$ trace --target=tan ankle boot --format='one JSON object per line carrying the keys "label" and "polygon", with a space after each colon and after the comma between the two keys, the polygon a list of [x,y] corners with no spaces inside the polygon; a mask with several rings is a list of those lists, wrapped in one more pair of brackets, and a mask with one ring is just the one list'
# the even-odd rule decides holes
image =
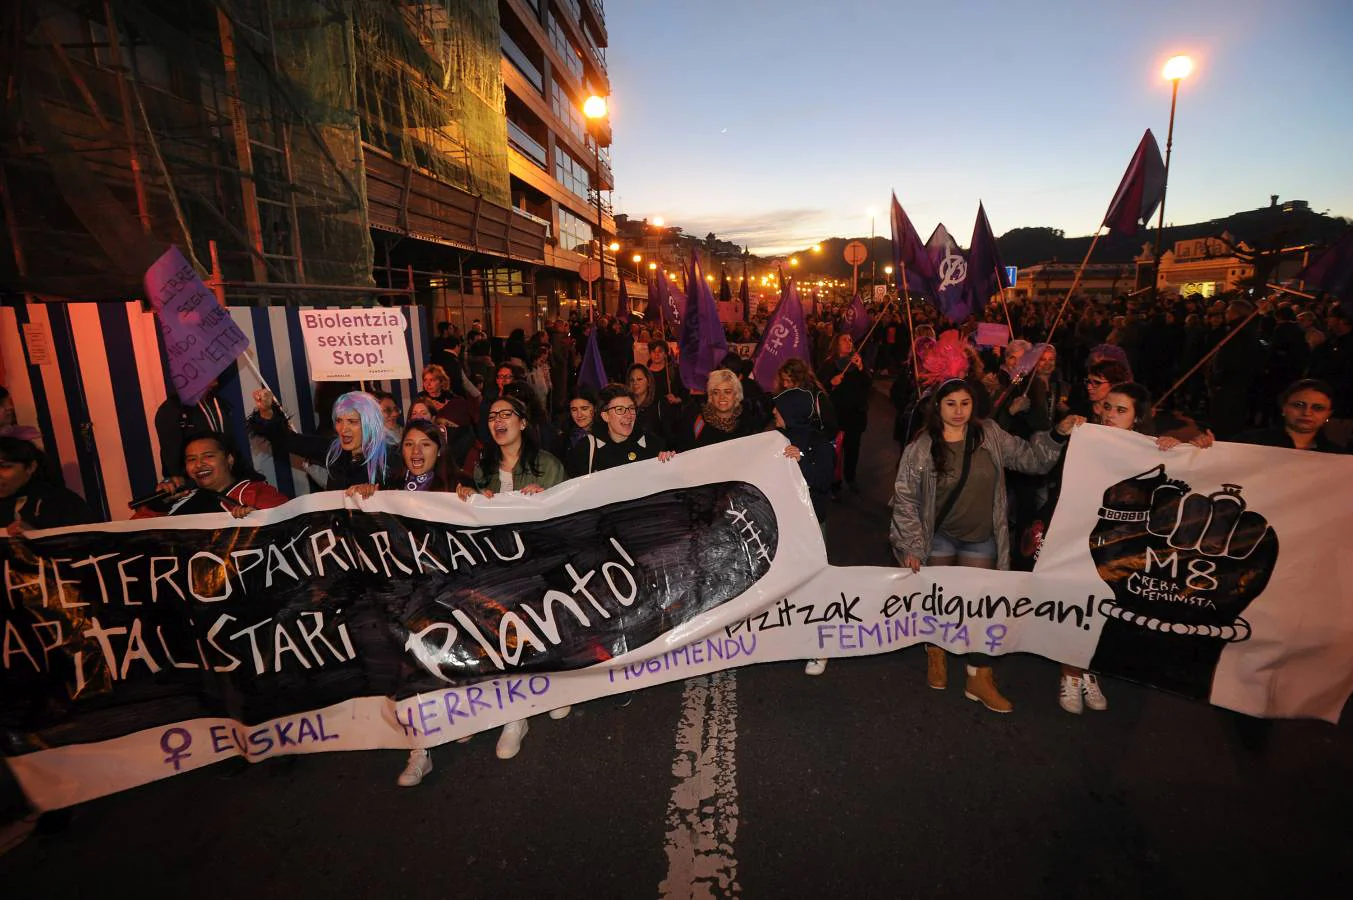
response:
{"label": "tan ankle boot", "polygon": [[1013,709],[1013,704],[1001,695],[995,684],[991,667],[987,666],[980,667],[966,666],[967,678],[965,688],[965,697],[970,700],[981,702],[988,710],[999,713],[1010,713]]}
{"label": "tan ankle boot", "polygon": [[932,689],[943,690],[947,687],[947,655],[943,649],[930,645],[926,645],[927,665],[927,683]]}

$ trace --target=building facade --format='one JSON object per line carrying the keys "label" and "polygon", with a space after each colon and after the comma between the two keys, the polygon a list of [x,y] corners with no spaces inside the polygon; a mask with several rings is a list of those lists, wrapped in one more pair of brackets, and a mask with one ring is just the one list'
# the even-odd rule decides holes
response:
{"label": "building facade", "polygon": [[[605,27],[599,0],[236,0],[229,4],[20,0],[12,18],[17,52],[6,58],[17,87],[5,101],[15,122],[0,143],[0,189],[6,226],[0,256],[0,288],[48,298],[131,299],[138,297],[143,269],[166,243],[180,244],[198,261],[228,303],[253,305],[305,305],[417,301],[436,319],[479,320],[501,335],[568,308],[586,293],[578,272],[594,247],[598,201],[611,186],[608,123],[586,127],[580,108],[587,93],[608,94]],[[615,231],[608,209],[602,209],[602,238]]]}

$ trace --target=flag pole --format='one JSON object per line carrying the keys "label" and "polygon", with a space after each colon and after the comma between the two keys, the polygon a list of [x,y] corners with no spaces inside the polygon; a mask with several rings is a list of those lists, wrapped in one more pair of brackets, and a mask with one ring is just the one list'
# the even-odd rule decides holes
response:
{"label": "flag pole", "polygon": [[[858,355],[859,351],[870,339],[880,323],[883,317],[887,314],[889,310],[895,308],[897,299],[893,298],[884,307],[871,325],[867,333],[855,347],[855,354]],[[854,363],[853,358],[846,368],[849,369]]]}
{"label": "flag pole", "polygon": [[[998,291],[998,296],[1000,300],[1007,322],[1010,338],[1014,340],[1014,332],[1013,325],[1006,301],[1004,297],[1004,289],[1002,286]],[[1001,274],[999,268],[994,269],[997,280],[997,285],[1001,286]]]}
{"label": "flag pole", "polygon": [[904,260],[898,260],[902,290],[905,299],[908,323],[909,350],[913,371],[914,383],[919,398],[921,389],[919,377],[919,369],[915,346],[916,342],[912,308],[906,274],[906,268]]}
{"label": "flag pole", "polygon": [[1257,316],[1259,311],[1257,306],[1234,330],[1229,333],[1212,348],[1184,375],[1179,379],[1155,401],[1152,407],[1153,414],[1160,408],[1164,401],[1168,397],[1188,381],[1194,374],[1214,357],[1217,352]]}
{"label": "flag pole", "polygon": [[1101,223],[1095,233],[1085,256],[1077,271],[1070,288],[1046,337],[1046,342],[1051,344],[1054,333],[1060,322],[1067,305],[1072,297],[1081,280],[1084,271],[1101,235],[1103,227]]}

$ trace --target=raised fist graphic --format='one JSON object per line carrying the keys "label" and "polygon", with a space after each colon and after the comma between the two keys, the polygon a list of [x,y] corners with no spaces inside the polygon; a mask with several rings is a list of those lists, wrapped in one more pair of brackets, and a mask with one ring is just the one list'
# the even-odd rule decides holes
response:
{"label": "raised fist graphic", "polygon": [[1186,483],[1168,479],[1163,465],[1107,488],[1097,522],[1090,536],[1090,551],[1101,577],[1114,593],[1114,601],[1100,600],[1100,612],[1107,618],[1090,667],[1098,672],[1124,677],[1197,698],[1208,699],[1217,663],[1225,644],[1249,639],[1250,627],[1241,614],[1266,586],[1278,557],[1278,537],[1263,516],[1246,508],[1239,485],[1223,485],[1221,491],[1208,495],[1193,493]]}

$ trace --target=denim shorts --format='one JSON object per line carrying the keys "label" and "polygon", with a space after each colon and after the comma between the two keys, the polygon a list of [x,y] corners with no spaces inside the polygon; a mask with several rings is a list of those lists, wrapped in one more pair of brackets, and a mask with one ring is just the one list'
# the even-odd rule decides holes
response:
{"label": "denim shorts", "polygon": [[931,557],[947,557],[962,556],[983,558],[993,560],[997,559],[997,549],[994,536],[979,542],[967,542],[958,540],[937,532],[933,537],[931,551]]}

